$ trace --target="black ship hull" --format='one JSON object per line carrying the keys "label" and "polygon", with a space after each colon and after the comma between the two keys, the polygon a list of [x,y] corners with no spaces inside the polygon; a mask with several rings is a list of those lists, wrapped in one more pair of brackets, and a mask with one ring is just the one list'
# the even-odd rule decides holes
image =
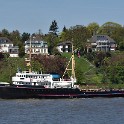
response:
{"label": "black ship hull", "polygon": [[0,86],[0,98],[7,99],[19,99],[36,98],[42,98],[40,99],[45,98],[55,99],[66,98],[84,98],[101,97],[124,97],[124,91],[122,90],[116,90],[100,91],[82,91],[77,88],[78,89],[64,88],[52,88],[54,89],[49,88],[45,88],[37,86],[38,87],[24,86]]}

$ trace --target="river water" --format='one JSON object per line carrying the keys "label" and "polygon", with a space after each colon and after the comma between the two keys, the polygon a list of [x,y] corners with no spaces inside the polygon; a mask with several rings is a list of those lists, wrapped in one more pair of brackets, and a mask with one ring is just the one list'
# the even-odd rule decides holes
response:
{"label": "river water", "polygon": [[13,100],[4,100],[0,99],[0,124],[123,124],[124,122],[124,98],[87,98],[85,99],[29,99],[21,100],[23,99]]}

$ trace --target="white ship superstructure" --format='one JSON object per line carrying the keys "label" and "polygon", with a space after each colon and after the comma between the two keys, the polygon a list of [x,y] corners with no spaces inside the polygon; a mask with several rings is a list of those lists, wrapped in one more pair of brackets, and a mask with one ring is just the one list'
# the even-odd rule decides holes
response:
{"label": "white ship superstructure", "polygon": [[54,81],[52,75],[50,74],[45,74],[34,72],[23,71],[21,72],[17,72],[15,76],[12,77],[12,84],[15,85],[20,85],[35,86],[44,86],[46,88],[61,88],[59,87],[64,88],[72,88],[75,81],[74,79],[73,81],[73,78],[69,80],[67,80],[61,79],[61,78],[56,81]]}
{"label": "white ship superstructure", "polygon": [[15,76],[12,77],[12,83],[15,85],[27,85],[38,86],[42,86],[46,85],[50,87],[51,87],[52,79],[52,75],[48,74],[42,74],[35,72],[21,71],[23,72],[17,72]]}

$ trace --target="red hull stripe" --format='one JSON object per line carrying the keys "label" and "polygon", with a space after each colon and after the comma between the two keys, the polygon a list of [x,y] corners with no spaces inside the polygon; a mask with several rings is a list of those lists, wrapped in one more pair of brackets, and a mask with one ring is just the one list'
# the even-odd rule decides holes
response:
{"label": "red hull stripe", "polygon": [[80,96],[77,94],[69,94],[67,95],[63,94],[59,95],[53,94],[38,94],[38,96]]}

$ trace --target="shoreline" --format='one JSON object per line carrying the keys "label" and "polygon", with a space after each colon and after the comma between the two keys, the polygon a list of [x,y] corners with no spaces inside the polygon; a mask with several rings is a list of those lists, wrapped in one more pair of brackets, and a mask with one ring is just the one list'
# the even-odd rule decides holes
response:
{"label": "shoreline", "polygon": [[86,85],[82,84],[84,85],[79,85],[79,88],[82,90],[89,90],[100,91],[105,90],[103,91],[107,90],[105,91],[110,90],[108,91],[113,90],[124,90],[124,84],[88,84]]}

